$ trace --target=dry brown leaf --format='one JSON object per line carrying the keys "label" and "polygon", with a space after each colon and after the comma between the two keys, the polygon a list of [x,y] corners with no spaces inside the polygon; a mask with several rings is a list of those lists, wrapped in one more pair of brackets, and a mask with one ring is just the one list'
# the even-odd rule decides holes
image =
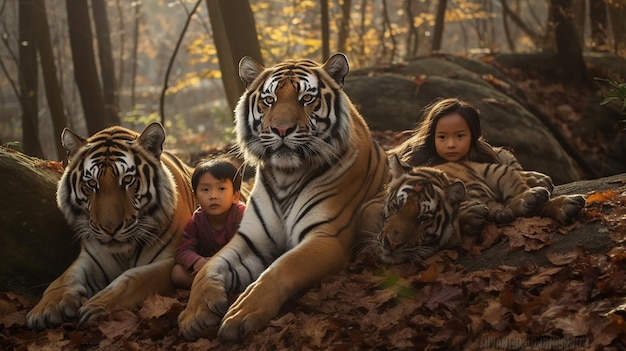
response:
{"label": "dry brown leaf", "polygon": [[325,344],[324,340],[328,333],[330,325],[327,316],[321,315],[315,315],[305,321],[302,327],[302,331],[305,335],[309,337],[311,345],[315,347],[322,348]]}
{"label": "dry brown leaf", "polygon": [[119,310],[112,312],[108,320],[103,321],[98,324],[98,328],[106,338],[112,339],[123,335],[130,334],[136,328],[138,323],[138,319],[136,315],[132,312],[127,310]]}
{"label": "dry brown leaf", "polygon": [[413,344],[412,340],[415,335],[415,331],[411,328],[406,327],[396,332],[393,332],[387,335],[389,342],[391,347],[395,349],[401,349],[412,348]]}
{"label": "dry brown leaf", "polygon": [[559,266],[567,265],[569,264],[578,258],[580,253],[577,251],[570,251],[572,252],[560,253],[552,252],[548,252],[546,255],[549,261],[553,264]]}
{"label": "dry brown leaf", "polygon": [[42,162],[35,164],[35,166],[43,168],[47,168],[55,171],[59,173],[63,173],[64,171],[63,163],[58,161],[42,161]]}
{"label": "dry brown leaf", "polygon": [[554,321],[554,326],[559,329],[563,331],[564,335],[570,337],[582,336],[587,335],[590,328],[588,316],[582,315],[579,313],[574,314],[576,315],[557,318]]}
{"label": "dry brown leaf", "polygon": [[452,310],[464,301],[463,289],[457,286],[445,285],[438,285],[433,288],[430,297],[426,303],[426,307],[431,310],[435,310],[441,306],[441,305],[445,306],[450,310]]}
{"label": "dry brown leaf", "polygon": [[6,328],[13,326],[25,326],[26,324],[26,318],[27,310],[20,310],[13,312],[6,315],[0,318],[0,325],[5,327]]}
{"label": "dry brown leaf", "polygon": [[416,280],[420,282],[429,283],[435,282],[436,281],[438,276],[439,276],[439,272],[434,264],[430,265],[426,271],[421,272],[418,276]]}
{"label": "dry brown leaf", "polygon": [[420,76],[415,76],[412,81],[418,86],[420,86],[425,82],[428,80],[428,76],[424,75],[418,75]]}
{"label": "dry brown leaf", "polygon": [[51,329],[46,331],[46,337],[48,341],[53,342],[57,341],[64,340],[65,336],[64,335],[64,331],[61,329]]}
{"label": "dry brown leaf", "polygon": [[606,190],[608,191],[600,192],[594,192],[586,197],[586,205],[589,205],[595,202],[599,202],[601,203],[606,202],[611,200],[616,196],[616,192],[612,190]]}
{"label": "dry brown leaf", "polygon": [[551,219],[546,217],[532,217],[530,218],[518,218],[509,225],[502,227],[503,233],[509,240],[509,249],[511,250],[523,247],[525,251],[532,251],[537,250],[549,244],[550,244],[550,233],[554,231],[555,222]]}
{"label": "dry brown leaf", "polygon": [[492,246],[501,236],[502,232],[496,224],[491,222],[484,226],[481,235],[481,239],[482,241],[480,247],[481,251]]}
{"label": "dry brown leaf", "polygon": [[67,340],[54,341],[52,342],[46,339],[44,340],[36,340],[33,342],[28,344],[27,351],[50,351],[67,350],[67,347],[71,341]]}
{"label": "dry brown leaf", "polygon": [[491,325],[494,329],[498,329],[498,325],[499,325],[502,319],[503,312],[509,311],[501,305],[497,300],[490,300],[484,310],[482,315],[482,319]]}
{"label": "dry brown leaf", "polygon": [[439,316],[428,314],[416,314],[410,321],[415,325],[432,327],[437,329],[443,327],[446,321]]}
{"label": "dry brown leaf", "polygon": [[603,350],[605,346],[610,345],[613,341],[618,339],[621,335],[623,338],[624,323],[623,319],[619,322],[615,320],[611,319],[606,319],[599,321],[599,323],[594,323],[594,328],[591,329],[593,344],[591,345],[587,345],[587,349],[599,350]]}
{"label": "dry brown leaf", "polygon": [[9,292],[0,292],[0,317],[8,315],[20,309],[27,308],[31,305],[23,297],[17,294]]}
{"label": "dry brown leaf", "polygon": [[168,313],[174,306],[178,306],[180,305],[179,301],[175,298],[162,296],[158,294],[152,294],[147,298],[142,307],[139,311],[139,314],[143,319],[158,318]]}
{"label": "dry brown leaf", "polygon": [[550,268],[541,268],[538,273],[535,274],[528,279],[527,279],[522,282],[522,286],[529,288],[544,284],[551,281],[553,275],[559,272],[564,268],[560,267],[552,267]]}

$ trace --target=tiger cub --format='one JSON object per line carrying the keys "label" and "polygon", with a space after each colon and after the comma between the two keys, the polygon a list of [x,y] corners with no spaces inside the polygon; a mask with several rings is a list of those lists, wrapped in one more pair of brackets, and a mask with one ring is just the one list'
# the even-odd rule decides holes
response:
{"label": "tiger cub", "polygon": [[152,293],[173,290],[170,274],[174,261],[174,253],[180,241],[184,227],[196,206],[190,183],[191,169],[174,156],[162,150],[166,132],[158,122],[147,126],[142,134],[117,126],[107,128],[86,139],[67,128],[62,132],[62,144],[68,153],[69,161],[57,188],[57,204],[82,244],[79,256],[66,271],[49,285],[38,304],[27,314],[26,321],[28,327],[35,329],[54,327],[76,318],[80,324],[85,324],[107,315],[115,307],[131,307]]}
{"label": "tiger cub", "polygon": [[503,224],[511,221],[516,217],[527,217],[536,215],[550,217],[563,224],[572,222],[584,206],[585,200],[582,195],[566,195],[550,198],[550,192],[542,186],[530,187],[525,183],[535,176],[522,173],[506,165],[486,164],[470,162],[447,163],[431,167],[412,167],[400,161],[396,155],[391,155],[389,161],[393,179],[388,186],[384,209],[384,218],[382,228],[376,239],[379,255],[384,262],[395,263],[407,261],[420,262],[441,249],[452,247],[459,243],[462,234],[476,234],[487,220]]}
{"label": "tiger cub", "polygon": [[[225,340],[238,340],[250,332],[262,328],[278,314],[283,303],[295,293],[318,283],[325,276],[345,267],[349,262],[356,234],[374,218],[356,215],[362,211],[362,205],[383,192],[389,173],[386,154],[373,139],[367,124],[342,89],[344,79],[350,69],[344,54],[335,54],[322,65],[310,60],[288,60],[267,69],[247,56],[240,61],[239,73],[247,87],[235,110],[237,141],[246,161],[256,165],[256,176],[239,231],[228,244],[208,261],[195,277],[187,306],[179,316],[180,331],[185,338],[194,339],[203,335],[208,328],[219,325],[218,336]],[[228,299],[230,293],[240,293],[237,300],[231,305]]]}

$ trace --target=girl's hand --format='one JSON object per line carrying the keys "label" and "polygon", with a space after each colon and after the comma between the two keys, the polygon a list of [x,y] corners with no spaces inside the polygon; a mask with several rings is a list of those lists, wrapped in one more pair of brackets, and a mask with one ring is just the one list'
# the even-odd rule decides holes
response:
{"label": "girl's hand", "polygon": [[194,263],[193,268],[192,276],[195,276],[208,260],[207,258],[203,257],[201,257]]}

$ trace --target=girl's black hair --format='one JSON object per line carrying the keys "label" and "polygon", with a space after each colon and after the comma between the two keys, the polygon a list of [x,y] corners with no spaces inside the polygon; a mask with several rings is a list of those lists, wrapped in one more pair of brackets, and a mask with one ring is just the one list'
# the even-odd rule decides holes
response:
{"label": "girl's black hair", "polygon": [[471,136],[471,140],[470,149],[467,158],[472,161],[483,163],[501,163],[493,149],[484,139],[480,123],[480,115],[478,109],[465,101],[455,98],[447,98],[434,101],[424,108],[425,115],[423,120],[410,138],[389,152],[398,155],[401,160],[413,166],[430,165],[435,165],[448,162],[437,154],[435,146],[435,132],[437,124],[440,118],[457,112],[466,122],[470,130]]}

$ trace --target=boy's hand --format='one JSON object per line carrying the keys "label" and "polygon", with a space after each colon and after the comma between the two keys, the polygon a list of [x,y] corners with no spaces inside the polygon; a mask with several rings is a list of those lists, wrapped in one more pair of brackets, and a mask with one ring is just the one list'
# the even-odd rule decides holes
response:
{"label": "boy's hand", "polygon": [[207,258],[203,257],[201,257],[194,263],[193,268],[192,276],[195,276],[198,272],[204,265],[208,260]]}

